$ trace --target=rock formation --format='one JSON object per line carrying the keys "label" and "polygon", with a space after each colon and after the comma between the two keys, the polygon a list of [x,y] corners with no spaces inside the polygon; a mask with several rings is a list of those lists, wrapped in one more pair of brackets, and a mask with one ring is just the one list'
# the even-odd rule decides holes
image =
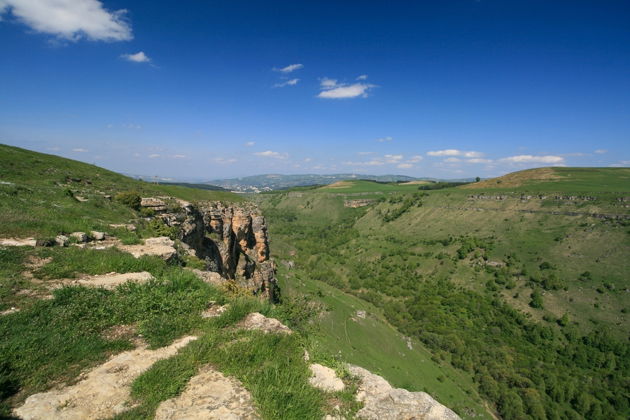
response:
{"label": "rock formation", "polygon": [[274,261],[269,258],[269,248],[266,221],[256,206],[252,204],[232,204],[228,205],[218,202],[205,202],[194,204],[181,200],[172,200],[176,203],[169,203],[169,197],[159,197],[157,198],[143,198],[142,203],[157,213],[156,217],[162,220],[166,225],[178,227],[178,238],[187,252],[205,261],[207,270],[218,273],[223,277],[234,281],[240,286],[250,289],[254,294],[274,300],[278,297],[275,277],[276,267]]}

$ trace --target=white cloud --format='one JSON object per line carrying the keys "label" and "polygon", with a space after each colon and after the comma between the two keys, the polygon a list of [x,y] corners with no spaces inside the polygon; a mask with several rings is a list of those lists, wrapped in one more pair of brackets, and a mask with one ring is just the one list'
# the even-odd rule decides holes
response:
{"label": "white cloud", "polygon": [[266,157],[278,159],[285,159],[289,156],[288,155],[287,153],[282,153],[269,150],[266,151],[253,153],[255,154],[254,155],[262,157]]}
{"label": "white cloud", "polygon": [[125,54],[121,55],[121,58],[131,62],[142,63],[147,63],[151,61],[151,59],[142,51],[140,51],[134,54]]}
{"label": "white cloud", "polygon": [[462,156],[466,157],[467,158],[479,158],[483,156],[483,153],[474,151],[466,151],[468,152],[463,152]]}
{"label": "white cloud", "polygon": [[385,136],[387,137],[384,137],[376,139],[377,142],[389,142],[393,141],[393,137],[389,136]]}
{"label": "white cloud", "polygon": [[459,158],[454,157],[450,157],[450,158],[443,159],[445,163],[457,163],[461,161]]}
{"label": "white cloud", "polygon": [[386,154],[385,156],[384,154],[385,161],[388,163],[397,163],[401,160],[402,160],[404,156],[402,155],[398,155]]}
{"label": "white cloud", "polygon": [[180,154],[176,154],[172,156],[175,159],[183,159],[187,157],[186,155]]}
{"label": "white cloud", "polygon": [[407,161],[411,163],[416,163],[421,161],[422,159],[423,161],[423,157],[419,155],[414,155]]}
{"label": "white cloud", "polygon": [[304,162],[308,162],[307,163],[312,161],[312,158],[306,158],[305,157]]}
{"label": "white cloud", "polygon": [[321,79],[320,80],[320,86],[324,89],[329,89],[333,88],[337,86],[337,80],[335,79],[330,79],[325,77]]}
{"label": "white cloud", "polygon": [[297,85],[300,79],[299,78],[296,78],[288,80],[287,81],[275,84],[273,87],[278,88],[284,87],[287,86],[293,86]]}
{"label": "white cloud", "polygon": [[272,70],[284,73],[290,73],[297,70],[301,69],[305,66],[302,64],[292,64],[282,68],[275,68]]}
{"label": "white cloud", "polygon": [[96,41],[121,41],[133,39],[131,27],[125,17],[127,10],[123,9],[115,11],[106,10],[100,0],[0,0],[0,14],[8,13],[9,8],[13,16],[37,32],[53,35],[59,38],[74,41],[84,38]]}
{"label": "white cloud", "polygon": [[368,78],[368,76],[364,74],[365,75],[361,75],[356,78],[356,80],[367,80]]}
{"label": "white cloud", "polygon": [[80,153],[84,153],[88,152],[88,150],[83,148],[76,148],[72,149],[72,152]]}
{"label": "white cloud", "polygon": [[370,161],[364,162],[353,162],[351,161],[343,162],[344,165],[353,166],[381,166],[385,164],[386,163],[381,160],[377,160],[375,159]]}
{"label": "white cloud", "polygon": [[480,164],[484,164],[491,163],[492,161],[491,159],[475,158],[471,159],[466,160],[467,163]]}
{"label": "white cloud", "polygon": [[361,97],[366,98],[368,95],[368,91],[376,85],[361,83],[356,83],[349,85],[337,85],[334,87],[322,90],[316,97],[327,99],[341,99]]}
{"label": "white cloud", "polygon": [[250,147],[254,146],[256,143],[253,141],[249,141],[245,143],[245,146]]}
{"label": "white cloud", "polygon": [[47,147],[47,150],[52,151],[57,151],[61,150],[61,148],[56,146],[52,146],[54,147]]}
{"label": "white cloud", "polygon": [[610,163],[609,167],[629,167],[630,165],[630,160],[625,160],[617,163],[611,164]]}
{"label": "white cloud", "polygon": [[469,158],[478,158],[483,156],[483,153],[475,151],[463,151],[456,149],[444,149],[446,150],[431,151],[427,152],[427,156],[461,156]]}
{"label": "white cloud", "polygon": [[374,152],[357,152],[357,154],[362,156],[374,154]]}
{"label": "white cloud", "polygon": [[559,165],[564,164],[564,158],[560,156],[547,155],[543,156],[525,155],[519,155],[499,159],[504,162],[515,163],[532,163],[555,164]]}
{"label": "white cloud", "polygon": [[608,150],[604,149],[598,149],[594,151],[594,153],[599,154],[604,154],[608,152]]}
{"label": "white cloud", "polygon": [[157,158],[158,158],[162,155],[155,153],[153,154],[148,155],[148,157],[152,159]]}
{"label": "white cloud", "polygon": [[413,167],[413,164],[409,163],[401,163],[397,165],[397,168],[404,169],[408,169]]}

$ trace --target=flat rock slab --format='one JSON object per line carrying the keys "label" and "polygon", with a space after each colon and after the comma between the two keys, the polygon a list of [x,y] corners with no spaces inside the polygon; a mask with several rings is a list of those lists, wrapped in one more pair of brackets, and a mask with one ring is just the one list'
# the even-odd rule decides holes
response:
{"label": "flat rock slab", "polygon": [[0,246],[28,246],[35,247],[38,241],[34,238],[0,238]]}
{"label": "flat rock slab", "polygon": [[223,314],[229,308],[229,304],[223,305],[215,305],[213,304],[208,308],[201,313],[202,318],[212,318],[217,317]]}
{"label": "flat rock slab", "polygon": [[107,289],[114,289],[119,285],[128,282],[145,283],[154,278],[150,273],[145,271],[146,272],[141,272],[125,273],[121,274],[117,273],[111,273],[103,275],[91,276],[75,280],[69,280],[63,284],[72,284],[90,287],[101,287]]}
{"label": "flat rock slab", "polygon": [[312,377],[308,381],[316,388],[329,392],[335,392],[344,390],[345,386],[343,382],[336,374],[334,370],[320,364],[311,364],[309,367],[312,373]]}
{"label": "flat rock slab", "polygon": [[197,337],[188,336],[175,341],[172,345],[153,350],[149,350],[145,347],[115,355],[106,362],[84,375],[82,379],[76,384],[42,393],[32,395],[26,399],[25,403],[14,411],[15,415],[24,420],[87,420],[106,419],[125,411],[129,408],[130,390],[131,385],[136,378],[159,360],[173,356],[181,349]]}
{"label": "flat rock slab", "polygon": [[257,330],[262,331],[265,333],[271,333],[290,334],[293,332],[278,320],[274,318],[269,318],[257,312],[253,312],[248,315],[241,321],[237,325],[238,328],[249,330]]}
{"label": "flat rock slab", "polygon": [[201,420],[210,419],[233,420],[241,419],[246,420],[258,419],[252,398],[248,391],[236,379],[228,377],[208,366],[204,366],[196,376],[191,379],[182,394],[175,398],[164,401],[158,406],[154,420]]}
{"label": "flat rock slab", "polygon": [[136,245],[123,245],[119,246],[119,249],[132,254],[136,258],[146,255],[151,255],[158,256],[166,260],[168,260],[175,256],[177,252],[174,246],[174,241],[167,237],[158,237],[154,238],[150,238],[146,239],[144,244]]}
{"label": "flat rock slab", "polygon": [[412,392],[402,389],[393,388],[385,379],[358,366],[348,365],[350,373],[360,378],[361,383],[356,396],[358,401],[363,402],[364,406],[357,413],[358,418],[373,420],[405,420],[409,419],[420,420],[460,420],[460,417],[451,410],[438,402],[425,392]]}

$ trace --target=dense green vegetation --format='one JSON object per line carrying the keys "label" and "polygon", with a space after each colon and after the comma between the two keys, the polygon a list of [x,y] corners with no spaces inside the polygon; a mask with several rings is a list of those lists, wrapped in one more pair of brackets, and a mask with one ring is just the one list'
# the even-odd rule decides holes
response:
{"label": "dense green vegetation", "polygon": [[108,223],[126,223],[131,218],[137,217],[128,204],[112,199],[119,193],[134,192],[143,196],[167,195],[191,201],[206,200],[239,201],[241,197],[224,191],[210,191],[171,185],[158,185],[140,181],[91,165],[54,156],[29,151],[15,147],[0,145],[0,236],[24,236],[31,235],[44,238],[74,231],[107,230]]}
{"label": "dense green vegetation", "polygon": [[[344,209],[342,196],[272,194],[265,197],[264,206],[270,225],[274,249],[280,259],[290,259],[295,265],[285,282],[299,281],[303,285],[323,283],[375,305],[401,333],[418,338],[433,354],[434,362],[451,366],[474,381],[477,389],[502,418],[626,418],[630,413],[627,378],[630,372],[627,307],[629,233],[624,220],[588,218],[591,213],[629,214],[618,199],[629,190],[619,191],[625,172],[611,170],[591,176],[602,183],[595,200],[522,200],[519,193],[499,199],[470,201],[469,194],[481,194],[484,189],[446,189],[422,195],[388,195],[369,208]],[[545,194],[572,195],[589,194],[588,171],[562,171],[562,176],[583,181],[553,185],[544,180]]]}

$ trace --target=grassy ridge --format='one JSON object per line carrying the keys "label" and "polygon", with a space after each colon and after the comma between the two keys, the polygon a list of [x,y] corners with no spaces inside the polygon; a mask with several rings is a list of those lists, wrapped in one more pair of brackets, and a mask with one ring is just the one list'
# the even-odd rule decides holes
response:
{"label": "grassy ridge", "polygon": [[76,231],[105,230],[108,223],[123,223],[134,217],[133,212],[128,208],[110,199],[121,191],[135,191],[144,196],[167,195],[191,201],[207,200],[238,201],[242,199],[234,194],[223,191],[208,191],[178,186],[157,185],[135,180],[95,166],[55,156],[29,151],[12,146],[0,145],[0,236],[21,236],[38,235],[43,237]]}

